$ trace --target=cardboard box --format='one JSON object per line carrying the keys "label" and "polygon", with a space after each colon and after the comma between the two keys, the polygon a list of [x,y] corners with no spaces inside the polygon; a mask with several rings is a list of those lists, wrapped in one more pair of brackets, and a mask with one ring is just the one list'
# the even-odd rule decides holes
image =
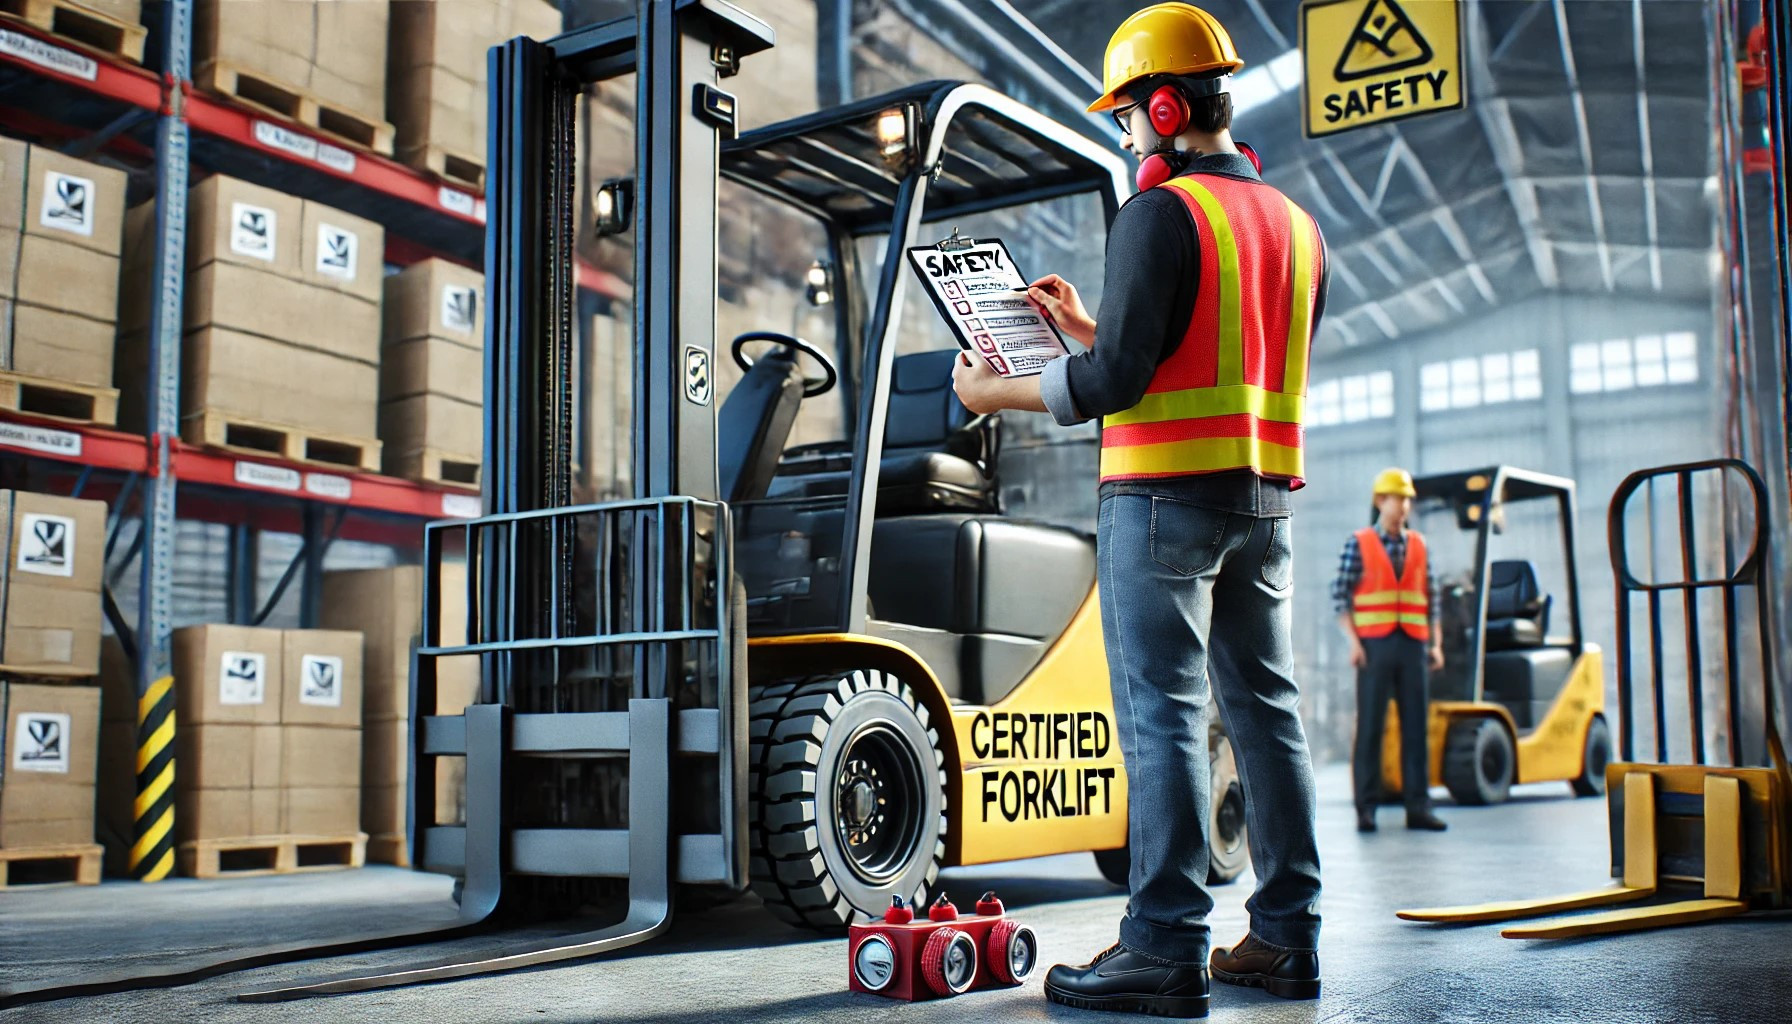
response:
{"label": "cardboard box", "polygon": [[[303,201],[298,197],[221,175],[213,175],[188,191],[187,267],[194,270],[216,260],[272,271],[292,279],[302,275]],[[231,7],[298,7],[293,2],[257,4],[227,3]]]}
{"label": "cardboard box", "polygon": [[256,268],[215,261],[188,274],[184,291],[185,327],[189,331],[212,327],[256,335],[374,365],[379,362],[380,314],[378,305],[334,288],[321,287]]}
{"label": "cardboard box", "polygon": [[188,627],[174,631],[172,652],[177,694],[178,729],[209,723],[279,723],[284,691],[282,631],[270,629],[214,624]]}
{"label": "cardboard box", "polygon": [[444,260],[432,258],[413,265],[385,279],[383,341],[388,345],[423,337],[437,337],[476,347],[484,347],[484,274]]}
{"label": "cardboard box", "polygon": [[361,781],[362,737],[359,728],[344,728],[328,726],[285,725],[281,775],[283,787],[288,789],[358,787]]}
{"label": "cardboard box", "polygon": [[53,150],[9,139],[0,141],[0,230],[10,229],[31,236],[50,238],[115,257],[122,251],[126,174],[122,171],[60,154]]}
{"label": "cardboard box", "polygon": [[[370,783],[361,789],[361,830],[371,835],[402,835],[406,829],[408,787],[403,784],[377,786]],[[433,823],[444,825],[464,824],[465,820],[465,757],[439,757]]]}
{"label": "cardboard box", "polygon": [[[235,788],[278,789],[283,785],[285,729],[278,725],[199,723],[180,723],[176,730],[176,758],[178,783],[185,788]],[[135,746],[134,733],[129,744]]]}
{"label": "cardboard box", "polygon": [[93,320],[82,316],[0,299],[0,349],[8,353],[5,366],[13,372],[95,387],[112,387],[114,378],[114,352],[116,329],[112,323]]}
{"label": "cardboard box", "polygon": [[381,400],[387,402],[419,394],[434,393],[477,406],[483,405],[484,355],[483,350],[441,338],[424,337],[402,341],[386,347],[381,354]]}
{"label": "cardboard box", "polygon": [[61,238],[25,234],[21,240],[16,269],[16,297],[20,302],[78,315],[108,324],[116,323],[119,305],[120,257],[115,253],[100,252]]}
{"label": "cardboard box", "polygon": [[357,786],[294,788],[284,791],[282,833],[294,835],[345,835],[360,832],[361,791]]}
{"label": "cardboard box", "polygon": [[93,843],[101,693],[97,687],[45,685],[5,682],[0,683],[0,715],[4,718],[5,758],[0,779],[0,847],[10,849],[62,845],[84,845]]}
{"label": "cardboard box", "polygon": [[[352,626],[364,630],[363,722],[409,718],[411,650],[421,631],[423,569],[417,565],[382,569],[354,570],[325,573],[320,608],[320,622],[324,627],[345,628]],[[438,702],[435,714],[458,714],[476,697],[479,678],[478,657],[438,659]],[[442,636],[445,643],[461,643],[466,639],[465,564],[445,563],[442,567]]]}
{"label": "cardboard box", "polygon": [[141,0],[79,0],[80,6],[90,9],[127,24],[139,24],[141,20]]}
{"label": "cardboard box", "polygon": [[483,422],[481,406],[434,394],[424,394],[382,404],[379,411],[380,438],[384,444],[383,452],[389,457],[408,454],[426,448],[466,457],[477,463],[483,448]]}
{"label": "cardboard box", "polygon": [[219,789],[198,789],[178,788],[175,799],[175,830],[178,843],[214,839],[233,839],[286,834],[285,811],[285,790]]}
{"label": "cardboard box", "polygon": [[21,244],[25,236],[15,227],[0,227],[0,300],[11,300],[16,294],[16,281]]}
{"label": "cardboard box", "polygon": [[321,0],[315,4],[316,50],[308,81],[309,91],[322,103],[378,121],[385,119],[386,77],[385,68],[388,46],[389,17],[387,4],[365,0]]}
{"label": "cardboard box", "polygon": [[417,155],[434,146],[483,167],[486,161],[487,93],[483,66],[477,79],[468,77],[465,73],[442,65],[426,65],[393,72],[388,107],[395,129],[395,145],[400,157],[415,162]]}
{"label": "cardboard box", "polygon": [[363,716],[363,634],[358,631],[320,630],[287,630],[283,634],[285,690],[282,717],[283,723],[355,729],[361,727]]}
{"label": "cardboard box", "polygon": [[282,0],[278,2],[243,2],[239,0],[198,0],[194,7],[192,60],[196,69],[216,60],[294,90],[305,88],[317,45],[315,5],[307,0]]}
{"label": "cardboard box", "polygon": [[7,605],[4,627],[0,632],[0,669],[24,674],[55,676],[93,676],[99,669],[100,592],[106,517],[106,503],[18,491],[0,491],[0,511],[11,524],[0,581]]}
{"label": "cardboard box", "polygon": [[383,297],[385,231],[381,225],[313,201],[305,201],[302,212],[301,253],[302,277],[307,283],[348,293],[377,305]]}

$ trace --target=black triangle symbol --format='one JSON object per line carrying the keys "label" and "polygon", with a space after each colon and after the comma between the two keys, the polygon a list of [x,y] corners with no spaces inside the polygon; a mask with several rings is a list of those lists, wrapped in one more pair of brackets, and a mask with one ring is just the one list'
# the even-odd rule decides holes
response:
{"label": "black triangle symbol", "polygon": [[1368,0],[1332,71],[1334,79],[1340,82],[1391,72],[1426,63],[1433,59],[1434,53],[1428,42],[1396,0]]}

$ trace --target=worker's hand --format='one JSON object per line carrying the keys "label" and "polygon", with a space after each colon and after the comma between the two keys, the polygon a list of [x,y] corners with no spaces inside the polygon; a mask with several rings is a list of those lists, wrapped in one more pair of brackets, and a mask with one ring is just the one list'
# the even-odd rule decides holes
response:
{"label": "worker's hand", "polygon": [[996,412],[1008,407],[1004,402],[1008,381],[996,373],[985,360],[961,352],[954,366],[953,385],[955,393],[968,410],[979,415]]}
{"label": "worker's hand", "polygon": [[1353,635],[1349,640],[1349,656],[1350,664],[1355,668],[1362,668],[1366,666],[1367,660],[1366,652],[1360,640]]}
{"label": "worker's hand", "polygon": [[1029,284],[1026,297],[1040,312],[1052,320],[1062,332],[1087,346],[1093,346],[1096,330],[1096,323],[1084,306],[1077,290],[1071,283],[1052,273]]}
{"label": "worker's hand", "polygon": [[1430,647],[1429,654],[1429,666],[1431,670],[1435,671],[1443,669],[1445,663],[1443,651],[1441,643],[1435,643]]}

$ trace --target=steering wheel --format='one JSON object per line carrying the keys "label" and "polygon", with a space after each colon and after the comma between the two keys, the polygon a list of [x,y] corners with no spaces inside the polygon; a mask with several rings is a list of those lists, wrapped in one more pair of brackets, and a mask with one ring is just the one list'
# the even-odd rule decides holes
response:
{"label": "steering wheel", "polygon": [[735,364],[744,371],[750,370],[755,363],[744,354],[744,345],[756,342],[768,342],[777,344],[808,356],[821,366],[824,372],[823,378],[803,378],[803,397],[807,398],[819,396],[832,390],[838,382],[838,371],[829,358],[808,342],[793,336],[771,331],[756,331],[741,334],[732,340],[730,351]]}

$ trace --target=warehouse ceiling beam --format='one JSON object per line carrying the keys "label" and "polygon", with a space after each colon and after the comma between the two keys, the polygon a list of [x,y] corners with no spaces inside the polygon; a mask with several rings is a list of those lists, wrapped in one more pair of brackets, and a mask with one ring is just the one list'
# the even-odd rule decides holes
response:
{"label": "warehouse ceiling beam", "polygon": [[[1541,210],[1534,186],[1523,177],[1522,149],[1507,101],[1496,96],[1486,38],[1485,16],[1478,0],[1475,12],[1464,19],[1469,71],[1472,79],[1471,91],[1483,99],[1470,104],[1483,131],[1527,245],[1533,268],[1542,287],[1553,290],[1559,286],[1560,276],[1543,232]],[[1502,48],[1513,40],[1538,9],[1539,5],[1527,11],[1502,42]]]}
{"label": "warehouse ceiling beam", "polygon": [[1561,59],[1567,77],[1582,165],[1585,171],[1585,187],[1594,235],[1600,247],[1600,263],[1607,291],[1615,290],[1615,278],[1609,252],[1605,249],[1606,233],[1603,205],[1598,190],[1598,178],[1593,164],[1591,139],[1585,100],[1581,87],[1564,0],[1552,0]]}
{"label": "warehouse ceiling beam", "polygon": [[[1657,195],[1653,164],[1651,122],[1648,104],[1642,0],[1632,0],[1631,6],[1636,92],[1636,107],[1639,136],[1639,147],[1645,196],[1645,222],[1647,238],[1652,249],[1658,242],[1658,224]],[[1660,292],[1662,288],[1662,269],[1659,253],[1651,251],[1650,273],[1653,290]]]}

